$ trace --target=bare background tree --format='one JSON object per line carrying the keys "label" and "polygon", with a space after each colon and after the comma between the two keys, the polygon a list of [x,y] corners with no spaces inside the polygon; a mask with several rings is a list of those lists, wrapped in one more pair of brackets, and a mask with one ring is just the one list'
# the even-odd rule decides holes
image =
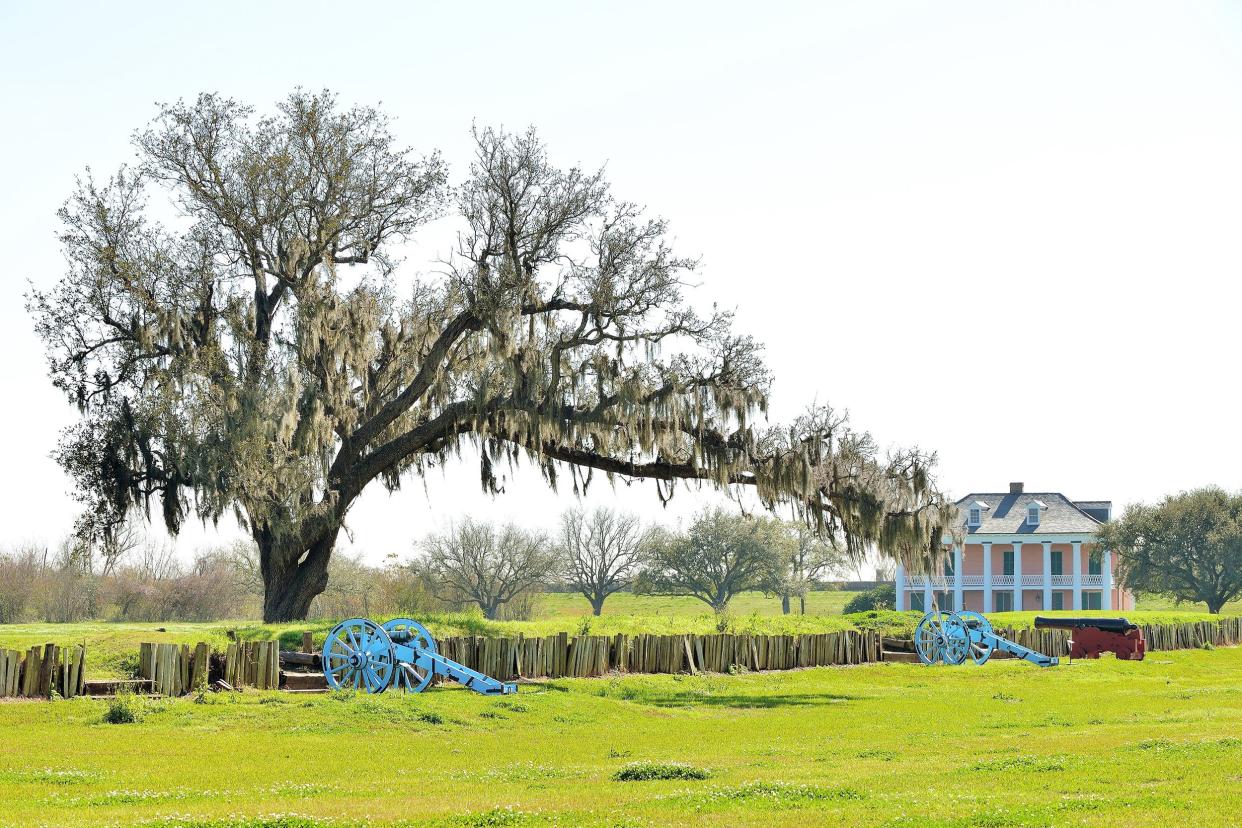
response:
{"label": "bare background tree", "polygon": [[424,563],[441,599],[456,602],[468,602],[477,605],[487,619],[498,619],[502,607],[542,585],[553,574],[557,561],[544,536],[523,530],[512,524],[497,526],[467,517],[446,531],[429,535],[423,542]]}
{"label": "bare background tree", "polygon": [[[440,280],[395,279],[390,254],[448,206],[447,172],[439,159],[395,146],[385,115],[370,107],[339,108],[331,95],[295,91],[269,117],[216,94],[166,106],[135,141],[139,164],[100,184],[86,176],[60,213],[67,273],[51,291],[31,293],[28,304],[48,353],[52,380],[82,412],[57,452],[85,504],[77,530],[86,543],[108,544],[126,515],[156,505],[174,535],[189,513],[209,522],[231,512],[255,539],[264,584],[263,615],[268,622],[303,618],[327,585],[332,551],[350,508],[373,480],[395,490],[403,478],[449,460],[467,440],[480,448],[483,487],[501,491],[499,464],[528,457],[552,485],[567,466],[577,489],[590,472],[658,480],[662,498],[682,479],[753,488],[767,507],[785,501],[849,545],[909,559],[940,556],[946,505],[931,476],[934,457],[912,449],[887,457],[830,409],[815,409],[786,428],[751,425],[766,408],[771,378],[755,341],[732,333],[730,313],[696,314],[682,294],[697,262],[672,252],[665,222],[612,195],[601,172],[553,166],[536,134],[478,130],[475,159],[452,201],[462,232]],[[151,197],[171,198],[182,214],[176,227],[154,222],[145,209]]]}
{"label": "bare background tree", "polygon": [[653,541],[647,566],[638,582],[638,591],[651,594],[692,597],[704,602],[717,613],[723,613],[734,595],[747,590],[770,590],[781,579],[794,542],[779,521],[771,518],[748,518],[716,508],[699,512],[684,532],[660,532]]}
{"label": "bare background tree", "polygon": [[806,593],[814,588],[816,581],[824,578],[834,570],[842,567],[850,562],[848,556],[834,542],[804,524],[792,523],[785,526],[792,542],[782,544],[781,549],[785,556],[783,570],[774,590],[781,598],[782,612],[788,615],[791,611],[791,599],[796,596],[799,600],[801,614],[806,615]]}
{"label": "bare background tree", "polygon": [[644,529],[636,515],[600,507],[588,513],[580,507],[562,513],[558,551],[562,559],[561,566],[566,582],[589,601],[594,615],[600,616],[606,597],[630,586],[636,577],[652,538],[650,530]]}

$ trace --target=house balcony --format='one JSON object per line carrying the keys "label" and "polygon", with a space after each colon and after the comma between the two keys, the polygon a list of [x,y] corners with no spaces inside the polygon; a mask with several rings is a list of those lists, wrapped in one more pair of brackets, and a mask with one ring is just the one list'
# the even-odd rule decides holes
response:
{"label": "house balcony", "polygon": [[[923,590],[930,579],[932,590],[953,590],[957,584],[952,576],[907,575],[904,579],[903,590]],[[1011,590],[1015,588],[1016,575],[993,575],[991,581],[992,590]],[[964,590],[976,590],[985,588],[984,577],[980,575],[962,575],[960,584]],[[1073,575],[1051,575],[1048,587],[1052,589],[1072,589],[1074,585]],[[1045,585],[1044,575],[1024,575],[1019,578],[1022,589],[1043,589]],[[1080,585],[1082,589],[1104,589],[1103,576],[1096,574],[1083,574],[1081,578]]]}

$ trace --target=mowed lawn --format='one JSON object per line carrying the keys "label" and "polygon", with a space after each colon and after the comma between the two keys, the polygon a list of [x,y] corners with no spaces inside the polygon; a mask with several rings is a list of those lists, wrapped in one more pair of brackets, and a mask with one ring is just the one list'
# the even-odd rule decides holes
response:
{"label": "mowed lawn", "polygon": [[[618,592],[608,598],[603,606],[603,616],[690,617],[712,613],[708,605],[692,597],[678,597],[639,595],[627,592]],[[578,593],[546,593],[541,595],[538,604],[538,615],[549,618],[570,617],[580,618],[592,614],[590,603]],[[773,597],[757,591],[739,593],[730,603],[727,612],[734,617],[758,616],[774,616],[782,614],[780,597]],[[806,597],[806,613],[813,616],[840,615],[846,603],[859,593],[840,590],[822,590],[809,592]],[[792,614],[799,614],[801,609],[795,597],[791,602]]]}
{"label": "mowed lawn", "polygon": [[[1144,662],[1082,661],[1046,670],[1012,660],[959,668],[888,664],[731,676],[639,676],[523,684],[517,697],[490,698],[444,688],[413,696],[307,696],[256,692],[140,702],[145,714],[137,724],[104,724],[105,700],[0,702],[0,825],[346,825],[394,822],[452,825],[784,825],[1001,826],[1078,824],[1103,826],[1238,825],[1242,788],[1242,648],[1154,653]],[[615,781],[613,776],[633,762],[680,763],[707,772],[707,779]]]}

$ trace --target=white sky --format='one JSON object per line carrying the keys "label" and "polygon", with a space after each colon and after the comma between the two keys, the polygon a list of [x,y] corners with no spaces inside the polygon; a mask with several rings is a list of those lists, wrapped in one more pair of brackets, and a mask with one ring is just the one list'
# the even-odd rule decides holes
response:
{"label": "white sky", "polygon": [[[467,14],[463,4],[215,3],[177,9],[167,3],[0,4],[0,160],[0,231],[7,262],[0,280],[0,421],[6,441],[0,473],[0,546],[67,532],[76,507],[49,452],[75,411],[51,388],[22,298],[28,280],[46,287],[62,274],[54,212],[87,164],[104,176],[132,156],[128,136],[155,114],[155,103],[215,90],[265,108],[296,85],[337,90],[343,102],[383,103],[405,144],[442,151],[459,178],[470,155],[470,123],[539,127],[556,161],[607,166],[615,192],[670,218],[680,252],[704,257],[699,302],[736,307],[739,327],[764,341],[776,379],[772,419],[786,420],[815,398],[845,408],[884,443],[916,444],[940,452],[942,483],[956,495],[1024,480],[1030,489],[1129,503],[1208,483],[1242,488],[1242,444],[1237,435],[1242,186],[1242,7],[1233,3],[876,3],[495,3]],[[479,493],[477,463],[467,461],[391,497],[377,487],[350,514],[355,547],[376,561],[463,512],[550,527],[565,503],[528,472],[495,500]],[[591,496],[667,521],[687,514],[710,497],[684,491],[663,511],[650,483],[614,493],[600,482]],[[179,543],[186,550],[218,540],[216,533],[192,526]],[[406,266],[424,270],[439,246]]]}

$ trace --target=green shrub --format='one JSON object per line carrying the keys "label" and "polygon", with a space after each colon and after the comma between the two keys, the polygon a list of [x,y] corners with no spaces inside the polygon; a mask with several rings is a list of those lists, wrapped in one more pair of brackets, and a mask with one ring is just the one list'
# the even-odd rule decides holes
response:
{"label": "green shrub", "polygon": [[660,763],[640,761],[628,764],[616,772],[612,778],[616,781],[688,780],[702,780],[710,777],[710,772],[705,769],[699,768],[683,763]]}
{"label": "green shrub", "polygon": [[139,702],[131,694],[119,694],[108,702],[108,706],[103,717],[103,722],[111,724],[127,724],[139,722],[144,716]]}
{"label": "green shrub", "polygon": [[865,591],[857,594],[846,603],[843,609],[843,614],[849,614],[865,612],[875,610],[891,610],[896,606],[895,587],[891,584],[883,584],[874,589]]}

